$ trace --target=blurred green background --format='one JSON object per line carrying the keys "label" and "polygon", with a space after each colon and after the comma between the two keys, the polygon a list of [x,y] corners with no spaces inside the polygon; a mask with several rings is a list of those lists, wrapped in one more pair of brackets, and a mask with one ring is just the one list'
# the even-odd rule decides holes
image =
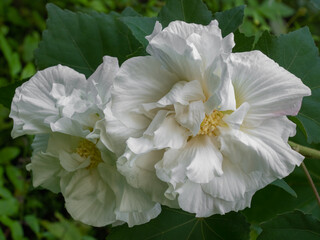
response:
{"label": "blurred green background", "polygon": [[[81,239],[85,240],[104,239],[108,232],[108,228],[92,228],[71,220],[64,208],[64,202],[61,196],[39,188],[35,190],[32,186],[30,173],[26,171],[25,166],[30,161],[31,151],[30,145],[32,138],[27,136],[12,140],[10,136],[12,121],[8,118],[9,110],[0,104],[0,235],[0,239],[61,239],[68,240]],[[162,0],[71,0],[67,1],[61,0],[46,1],[42,0],[0,0],[0,87],[28,78],[36,72],[33,53],[41,39],[41,33],[46,27],[45,20],[47,16],[45,5],[49,2],[73,11],[89,11],[94,10],[107,13],[111,11],[122,11],[125,7],[130,6],[142,15],[149,16],[156,16],[161,7],[165,4]],[[212,12],[222,11],[240,5],[246,4],[244,21],[239,30],[249,36],[254,35],[258,38],[265,29],[276,35],[289,32],[308,25],[318,47],[320,42],[320,0],[288,0],[284,1],[270,0],[261,1],[255,0],[220,0],[204,0],[208,7]]]}

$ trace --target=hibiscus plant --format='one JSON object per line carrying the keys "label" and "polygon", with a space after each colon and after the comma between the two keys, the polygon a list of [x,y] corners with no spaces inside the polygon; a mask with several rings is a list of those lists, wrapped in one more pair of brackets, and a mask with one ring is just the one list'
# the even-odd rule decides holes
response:
{"label": "hibiscus plant", "polygon": [[259,239],[319,239],[320,231],[319,162],[320,124],[319,105],[320,61],[317,48],[307,27],[276,37],[265,31],[260,37],[246,36],[238,30],[243,20],[245,5],[222,12],[211,13],[201,0],[168,0],[157,17],[144,17],[130,8],[125,9],[122,13],[74,12],[63,10],[52,4],[47,5],[48,15],[47,26],[35,55],[38,72],[20,86],[8,86],[7,101],[12,100],[10,116],[14,122],[12,137],[34,135],[31,160],[26,169],[31,171],[34,185],[62,194],[66,209],[73,219],[95,227],[112,226],[106,239]]}

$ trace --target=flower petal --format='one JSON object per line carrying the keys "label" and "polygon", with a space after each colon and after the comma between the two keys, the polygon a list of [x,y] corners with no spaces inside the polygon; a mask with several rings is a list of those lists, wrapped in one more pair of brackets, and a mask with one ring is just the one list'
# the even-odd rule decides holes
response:
{"label": "flower petal", "polygon": [[51,154],[40,152],[36,152],[38,153],[34,153],[31,159],[31,164],[27,165],[27,169],[32,171],[33,179],[33,186],[36,187],[41,186],[55,193],[61,192],[60,191],[60,172],[63,171],[58,158],[55,156]]}
{"label": "flower petal", "polygon": [[59,65],[57,66],[48,68],[35,74],[32,78],[17,89],[12,103],[10,116],[14,121],[14,126],[12,132],[12,137],[17,137],[26,134],[37,134],[50,132],[49,122],[46,119],[53,121],[57,120],[60,116],[59,110],[56,106],[57,101],[52,94],[53,83],[61,84],[65,86],[65,94],[70,95],[74,89],[84,89],[87,83],[84,75],[80,74],[68,67]]}
{"label": "flower petal", "polygon": [[301,80],[283,68],[259,51],[250,51],[252,52],[230,54],[229,63],[232,69],[232,73],[231,77],[234,86],[237,106],[239,106],[244,102],[248,102],[251,107],[246,118],[247,125],[255,126],[260,123],[262,119],[286,115],[296,115],[300,109],[302,97],[310,95],[311,93],[310,89],[301,82]]}
{"label": "flower petal", "polygon": [[164,196],[167,186],[167,184],[158,179],[155,173],[155,164],[160,161],[163,156],[164,151],[162,150],[152,151],[147,153],[141,154],[134,154],[131,150],[127,149],[123,156],[120,157],[117,162],[117,167],[120,173],[125,176],[128,183],[135,188],[139,188],[150,195],[152,200],[161,204],[166,205],[170,207],[177,207],[177,203],[168,199]]}
{"label": "flower petal", "polygon": [[175,117],[178,123],[182,126],[190,130],[193,136],[197,135],[200,129],[200,126],[205,116],[205,114],[204,105],[202,101],[195,101],[188,104],[190,105],[185,106],[178,103],[174,105],[175,109],[176,115]]}
{"label": "flower petal", "polygon": [[147,103],[152,103],[156,102],[164,96],[171,88],[177,80],[175,76],[170,73],[163,68],[158,60],[150,56],[143,57],[138,57],[132,58],[123,63],[114,83],[114,87],[112,95],[113,102],[112,109],[113,114],[125,125],[136,129],[143,129],[147,127],[150,122],[149,118],[143,115],[141,109],[141,105]]}
{"label": "flower petal", "polygon": [[167,148],[178,149],[182,147],[186,144],[187,140],[191,133],[186,129],[180,126],[176,121],[173,115],[167,116],[168,112],[166,111],[160,110],[155,117],[151,123],[148,128],[144,133],[142,137],[138,138],[128,138],[127,144],[131,151],[137,154],[145,153],[154,150],[158,150]]}
{"label": "flower petal", "polygon": [[291,173],[296,165],[300,165],[304,157],[292,149],[287,143],[288,137],[293,135],[295,132],[294,124],[289,122],[289,120],[285,117],[281,117],[279,118],[267,119],[259,127],[251,129],[247,128],[243,128],[239,130],[231,129],[228,131],[221,131],[219,138],[221,145],[221,151],[223,155],[230,159],[233,163],[238,165],[244,172],[248,173],[256,171],[262,172],[264,176],[273,176],[274,180],[277,178],[282,178]]}
{"label": "flower petal", "polygon": [[97,169],[79,169],[78,171],[61,176],[61,191],[65,199],[66,204],[66,208],[73,218],[86,224],[98,227],[104,226],[112,223],[116,221],[116,217],[114,213],[115,207],[115,196],[111,188],[101,178]]}
{"label": "flower petal", "polygon": [[132,227],[133,225],[142,224],[148,222],[152,219],[158,216],[161,211],[161,207],[159,204],[152,201],[149,196],[140,189],[136,189],[132,187],[128,184],[123,176],[118,173],[116,167],[102,163],[104,164],[99,164],[98,169],[100,173],[105,182],[110,186],[114,193],[116,197],[116,207],[115,212],[117,220],[120,220],[128,223],[129,227]]}
{"label": "flower petal", "polygon": [[99,105],[104,104],[105,104],[110,100],[111,96],[111,87],[113,83],[115,76],[119,69],[119,66],[117,58],[108,56],[104,56],[103,59],[103,63],[99,65],[95,72],[90,76],[88,80],[89,90],[89,96],[93,98],[94,98],[94,102]]}

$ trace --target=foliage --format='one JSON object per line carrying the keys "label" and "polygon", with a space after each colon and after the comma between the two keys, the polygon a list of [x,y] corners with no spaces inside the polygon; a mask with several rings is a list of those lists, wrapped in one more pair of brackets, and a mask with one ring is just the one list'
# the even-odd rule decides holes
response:
{"label": "foliage", "polygon": [[[159,234],[147,239],[169,239],[178,238],[183,234],[190,239],[248,239],[249,223],[251,227],[251,239],[286,239],[300,239],[319,234],[320,211],[302,170],[298,168],[283,181],[277,182],[261,190],[254,196],[251,208],[239,213],[230,213],[225,216],[215,216],[205,219],[196,219],[192,215],[179,211],[173,215],[173,210],[165,208],[160,217],[144,225],[130,229],[126,226],[96,229],[73,221],[64,210],[62,197],[43,190],[33,190],[30,175],[25,169],[31,154],[30,143],[32,139],[24,137],[9,141],[12,124],[8,117],[10,104],[15,88],[38,70],[58,64],[65,64],[89,76],[106,54],[119,57],[120,62],[137,55],[145,55],[146,42],[144,37],[152,32],[153,26],[157,19],[164,25],[176,19],[206,24],[213,18],[218,19],[224,35],[235,32],[236,52],[258,49],[262,51],[281,65],[302,79],[305,84],[312,88],[313,96],[304,100],[301,113],[294,119],[300,128],[293,140],[298,143],[320,149],[319,112],[315,111],[319,98],[319,68],[320,61],[312,38],[318,43],[320,34],[318,26],[320,13],[319,1],[284,1],[266,0],[260,3],[256,0],[216,1],[184,0],[179,1],[169,0],[164,8],[164,1],[106,0],[74,0],[70,1],[52,0],[57,6],[51,4],[47,5],[49,17],[46,24],[45,1],[19,1],[5,0],[0,2],[0,49],[3,56],[0,60],[0,103],[0,133],[0,239],[92,239],[104,239],[110,233],[107,239],[128,239],[128,234],[133,239],[143,239],[156,232]],[[308,159],[304,162],[311,171],[311,175],[319,189],[320,179],[320,163],[315,160]],[[302,231],[293,237],[288,229],[307,229],[307,235]],[[294,32],[276,37],[263,30],[267,30],[277,35],[281,33]],[[293,31],[306,24],[310,27],[310,31],[306,28]],[[136,10],[128,9],[124,10],[129,4]],[[66,8],[77,12],[66,11],[59,8]],[[298,208],[299,211],[284,213]],[[96,9],[102,13],[91,12]],[[47,29],[41,37],[41,31]],[[121,14],[109,11],[123,12]]]}

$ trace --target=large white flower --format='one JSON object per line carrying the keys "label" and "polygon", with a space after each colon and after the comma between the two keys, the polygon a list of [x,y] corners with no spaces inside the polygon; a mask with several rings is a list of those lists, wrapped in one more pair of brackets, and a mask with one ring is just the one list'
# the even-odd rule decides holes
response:
{"label": "large white flower", "polygon": [[154,200],[170,206],[178,206],[187,211],[195,213],[197,217],[204,217],[218,213],[223,214],[230,211],[237,211],[249,206],[254,193],[276,179],[285,177],[303,160],[303,156],[292,150],[287,143],[288,137],[295,135],[295,125],[287,119],[286,115],[297,115],[303,96],[310,95],[310,89],[303,84],[300,79],[291,74],[259,51],[231,54],[234,45],[232,33],[223,39],[217,21],[213,21],[207,26],[174,21],[164,30],[157,22],[153,33],[146,38],[150,41],[146,51],[152,56],[132,58],[123,63],[116,77],[112,94],[112,112],[114,116],[112,123],[119,126],[106,134],[114,136],[122,146],[124,153],[118,160],[117,167],[131,185],[142,189],[150,194]]}
{"label": "large white flower", "polygon": [[115,75],[119,69],[117,58],[105,57],[103,62],[88,80],[82,75],[69,68],[60,65],[40,71],[27,82],[17,89],[12,104],[12,110],[10,116],[15,121],[11,136],[15,137],[25,134],[35,134],[31,163],[26,167],[33,172],[33,183],[34,187],[41,186],[55,192],[61,192],[64,197],[66,208],[73,218],[93,226],[104,226],[108,224],[118,224],[122,222],[127,222],[129,226],[144,223],[157,216],[161,210],[160,205],[154,202],[142,190],[133,188],[117,170],[116,165],[116,156],[106,146],[112,145],[112,140],[105,137],[105,129],[109,127],[105,125],[105,112],[109,112],[110,98],[110,89]]}

